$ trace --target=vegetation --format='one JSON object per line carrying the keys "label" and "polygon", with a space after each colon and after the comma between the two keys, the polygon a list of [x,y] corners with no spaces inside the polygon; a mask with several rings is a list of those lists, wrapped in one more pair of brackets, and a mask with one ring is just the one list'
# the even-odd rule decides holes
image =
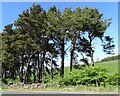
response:
{"label": "vegetation", "polygon": [[[52,83],[60,85],[81,85],[92,86],[90,85],[101,86],[103,82],[104,85],[112,80],[113,80],[113,83],[108,83],[111,85],[117,85],[119,76],[115,75],[112,75],[116,77],[113,79],[111,75],[109,76],[106,69],[94,66],[94,58],[93,56],[94,52],[93,41],[96,37],[100,39],[103,47],[103,51],[109,54],[113,54],[113,50],[115,46],[113,43],[113,38],[104,35],[105,31],[109,27],[111,23],[111,19],[103,19],[103,14],[99,13],[99,10],[86,7],[82,9],[76,7],[76,10],[72,10],[71,8],[67,8],[62,12],[54,6],[50,7],[48,11],[44,10],[39,4],[33,4],[30,8],[24,11],[20,14],[18,19],[12,24],[6,25],[2,34],[2,81],[7,85],[10,80],[14,83],[19,81],[25,84],[34,83],[48,83],[52,84]],[[76,51],[81,54],[82,58],[79,59],[84,62],[87,66],[82,67],[82,69],[72,69],[75,62],[75,58],[77,55]],[[70,72],[65,72],[64,65],[65,55],[70,46]],[[60,69],[58,65],[57,65],[58,57],[62,58],[61,59]],[[67,49],[65,49],[65,45],[69,42],[71,43]],[[90,57],[92,66],[88,63],[88,57]]]}
{"label": "vegetation", "polygon": [[[45,79],[46,81],[45,80],[45,85],[37,88],[33,87],[32,90],[45,90],[60,91],[58,90],[63,91],[81,91],[79,90],[86,91],[90,91],[113,92],[117,92],[118,90],[118,85],[120,82],[120,81],[117,80],[120,80],[120,77],[118,77],[119,75],[118,76],[118,71],[116,71],[118,63],[119,62],[116,61],[112,62],[111,64],[111,62],[95,64],[95,66],[93,67],[89,66],[88,68],[87,66],[80,70],[81,69],[75,69],[73,68],[72,74],[70,74],[69,67],[65,67],[65,74],[64,78],[60,79],[62,78],[58,77],[60,75],[54,76],[53,80],[50,79],[46,77]],[[20,82],[16,80],[17,81],[11,80],[11,82],[18,83]],[[8,87],[6,88],[7,87],[3,87],[7,89],[11,90],[8,85]],[[31,86],[29,86],[29,90],[31,90]],[[112,70],[110,66],[114,67],[113,68]],[[91,69],[95,69],[93,70],[91,72]],[[7,81],[10,82],[10,79]],[[24,88],[23,86],[21,89],[22,92],[22,88]],[[97,82],[93,82],[95,81],[97,80]],[[25,88],[27,91],[26,87]],[[48,76],[49,78],[49,75]]]}
{"label": "vegetation", "polygon": [[118,73],[119,64],[118,66],[119,62],[117,59],[116,61],[112,61],[99,63],[96,63],[96,66],[102,68],[106,68],[109,74],[113,74]]}
{"label": "vegetation", "polygon": [[106,62],[110,61],[119,60],[120,59],[120,55],[116,55],[118,56],[113,56],[105,58],[98,62]]}

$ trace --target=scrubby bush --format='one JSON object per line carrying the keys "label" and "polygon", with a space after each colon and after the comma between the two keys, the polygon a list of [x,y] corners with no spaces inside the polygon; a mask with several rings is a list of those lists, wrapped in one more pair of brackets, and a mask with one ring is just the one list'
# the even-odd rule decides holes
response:
{"label": "scrubby bush", "polygon": [[2,83],[7,84],[8,84],[8,83],[7,79],[3,78],[2,79]]}
{"label": "scrubby bush", "polygon": [[74,74],[68,74],[66,77],[62,78],[59,82],[60,85],[76,85],[76,81],[73,75]]}
{"label": "scrubby bush", "polygon": [[[87,85],[91,84],[89,85],[94,84],[97,86],[99,86],[101,82],[104,82],[107,77],[107,70],[102,68],[89,66],[90,67],[86,67],[83,71],[82,69],[80,75],[82,76],[79,76],[80,77],[77,81],[77,84]],[[78,78],[78,76],[77,77]]]}
{"label": "scrubby bush", "polygon": [[107,70],[102,68],[89,66],[87,67],[85,67],[84,70],[81,70],[77,71],[79,70],[73,71],[73,72],[62,79],[61,79],[59,83],[62,85],[77,85],[75,84],[80,85],[93,85],[100,86],[100,84],[104,82],[104,84],[107,78]]}
{"label": "scrubby bush", "polygon": [[120,78],[119,74],[112,74],[107,76],[109,77],[106,79],[106,83],[110,85],[118,85],[119,84],[120,86]]}
{"label": "scrubby bush", "polygon": [[84,64],[82,65],[74,65],[73,68],[78,69],[79,69],[83,70],[85,66],[86,67],[88,65]]}

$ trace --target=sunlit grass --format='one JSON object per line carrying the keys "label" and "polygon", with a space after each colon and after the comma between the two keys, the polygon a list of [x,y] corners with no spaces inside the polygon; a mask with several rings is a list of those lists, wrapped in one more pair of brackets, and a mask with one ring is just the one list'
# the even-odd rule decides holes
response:
{"label": "sunlit grass", "polygon": [[94,65],[102,68],[106,68],[109,74],[119,73],[118,72],[118,64],[119,64],[117,60],[116,61],[112,61],[108,62],[96,63],[98,64]]}

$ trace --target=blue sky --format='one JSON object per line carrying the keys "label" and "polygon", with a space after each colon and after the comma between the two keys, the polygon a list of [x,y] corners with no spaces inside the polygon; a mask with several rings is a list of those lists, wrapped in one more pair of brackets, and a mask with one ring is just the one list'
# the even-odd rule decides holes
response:
{"label": "blue sky", "polygon": [[[88,2],[90,3],[86,2],[68,2],[70,3],[66,2],[38,2],[43,8],[43,9],[48,10],[51,6],[56,5],[57,9],[58,8],[62,11],[63,11],[65,7],[66,8],[72,7],[73,10],[78,7],[83,8],[86,6],[90,7],[91,8],[98,8],[99,12],[104,14],[104,17],[105,19],[112,18],[112,23],[110,27],[106,30],[105,35],[111,35],[114,39],[116,47],[115,50],[116,55],[118,51],[118,3],[116,2]],[[18,14],[22,13],[23,10],[29,9],[29,8],[33,3],[32,1],[31,3],[25,2],[15,2],[17,3],[11,2],[3,2],[2,5],[2,28],[0,28],[0,32],[2,32],[2,29],[3,31],[5,25],[9,24],[14,23],[14,21],[18,18]],[[109,56],[107,55],[101,50],[100,41],[97,39],[94,40],[94,41],[96,44],[96,51],[94,55],[95,57],[94,59],[96,60],[98,58],[102,59],[103,58]],[[68,53],[66,60],[65,58],[66,66],[69,64],[69,55]]]}

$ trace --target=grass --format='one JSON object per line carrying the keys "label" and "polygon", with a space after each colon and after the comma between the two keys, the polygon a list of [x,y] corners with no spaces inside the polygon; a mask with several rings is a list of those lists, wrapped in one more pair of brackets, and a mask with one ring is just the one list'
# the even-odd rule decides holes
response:
{"label": "grass", "polygon": [[118,72],[118,66],[119,62],[118,64],[119,61],[117,60],[115,61],[110,61],[108,62],[96,63],[95,67],[96,66],[103,68],[106,68],[109,74],[119,73]]}
{"label": "grass", "polygon": [[[118,60],[114,61],[104,62],[100,63],[96,63],[95,66],[103,68],[106,68],[109,74],[119,73],[118,72]],[[68,73],[69,75],[70,69],[70,67],[65,67],[64,71],[65,69],[65,77]],[[75,70],[77,70],[73,68],[73,72]]]}
{"label": "grass", "polygon": [[30,89],[24,88],[17,88],[15,89],[11,88],[1,89],[4,91],[17,91],[21,92],[30,91],[51,91],[66,92],[100,92],[98,93],[102,92],[102,93],[106,92],[107,93],[112,92],[116,92],[117,94],[118,90],[118,86],[106,86],[105,88],[100,86],[101,87],[97,87],[87,86],[80,85],[78,86],[65,86],[59,87],[53,86],[45,88],[33,88],[35,89],[28,88]]}

